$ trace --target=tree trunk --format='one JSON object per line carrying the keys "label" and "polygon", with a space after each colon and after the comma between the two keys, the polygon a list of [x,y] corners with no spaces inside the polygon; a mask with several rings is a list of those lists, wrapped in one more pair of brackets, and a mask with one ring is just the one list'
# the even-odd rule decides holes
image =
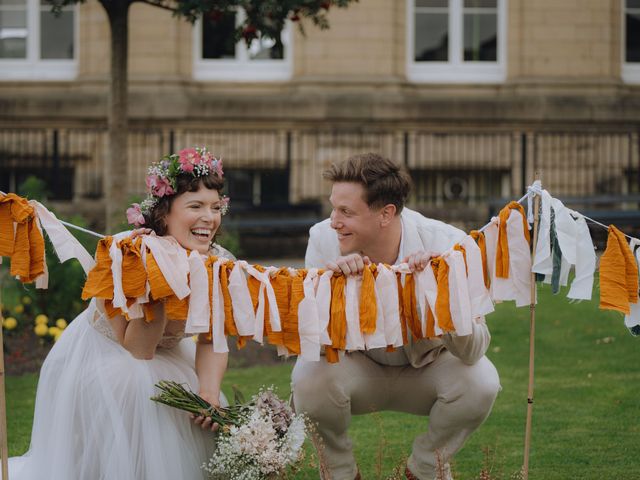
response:
{"label": "tree trunk", "polygon": [[128,24],[129,0],[109,0],[101,2],[108,15],[111,33],[111,69],[110,92],[108,106],[108,157],[105,168],[106,190],[106,232],[111,234],[116,227],[124,222],[124,213],[128,196],[127,186],[128,182],[127,146],[128,102],[127,82],[128,78]]}

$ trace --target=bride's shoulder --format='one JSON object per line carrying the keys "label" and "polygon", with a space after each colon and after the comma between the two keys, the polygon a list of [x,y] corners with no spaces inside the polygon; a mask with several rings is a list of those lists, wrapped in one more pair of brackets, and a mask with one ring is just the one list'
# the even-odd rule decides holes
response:
{"label": "bride's shoulder", "polygon": [[236,261],[236,257],[229,251],[223,247],[218,244],[213,244],[211,251],[211,254],[219,257],[223,257],[232,260]]}

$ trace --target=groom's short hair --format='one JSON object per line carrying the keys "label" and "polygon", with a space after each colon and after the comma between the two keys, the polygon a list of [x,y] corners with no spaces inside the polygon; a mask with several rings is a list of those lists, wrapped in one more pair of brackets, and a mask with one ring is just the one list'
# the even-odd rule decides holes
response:
{"label": "groom's short hair", "polygon": [[342,163],[334,164],[323,173],[324,178],[334,183],[339,182],[351,182],[361,184],[365,190],[365,201],[370,208],[381,208],[385,205],[392,204],[396,206],[396,215],[401,212],[408,198],[411,188],[411,178],[404,169],[389,159],[375,153],[365,153],[352,156]]}

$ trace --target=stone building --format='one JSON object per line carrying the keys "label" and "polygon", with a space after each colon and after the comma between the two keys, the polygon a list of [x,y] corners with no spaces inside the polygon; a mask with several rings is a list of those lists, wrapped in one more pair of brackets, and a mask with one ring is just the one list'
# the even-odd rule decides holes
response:
{"label": "stone building", "polygon": [[[640,179],[640,0],[361,0],[345,10],[332,9],[327,32],[305,24],[305,35],[292,23],[283,34],[283,49],[268,41],[256,42],[248,50],[230,37],[235,16],[226,18],[214,28],[207,19],[192,25],[163,10],[140,3],[132,5],[130,24],[130,133],[128,190],[140,195],[147,163],[170,150],[204,143],[225,159],[230,193],[237,216],[230,219],[250,229],[279,218],[282,225],[306,227],[307,222],[326,213],[327,187],[320,174],[330,163],[357,152],[378,151],[407,165],[416,183],[411,205],[429,214],[474,227],[487,219],[492,199],[519,198],[538,171],[550,193],[562,197],[615,197],[615,208],[637,208]],[[47,177],[60,207],[91,213],[98,228],[104,208],[104,167],[106,151],[106,103],[110,62],[107,17],[98,1],[66,9],[58,20],[52,17],[43,0],[0,0],[0,190],[13,190],[29,173]],[[630,201],[619,204],[621,194]]]}

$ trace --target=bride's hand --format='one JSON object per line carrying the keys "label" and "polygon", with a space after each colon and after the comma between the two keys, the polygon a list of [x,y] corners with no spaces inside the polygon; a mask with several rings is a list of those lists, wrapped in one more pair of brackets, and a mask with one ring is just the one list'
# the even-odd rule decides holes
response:
{"label": "bride's hand", "polygon": [[138,228],[136,229],[135,229],[131,232],[130,237],[132,240],[140,236],[153,234],[153,230],[149,228]]}
{"label": "bride's hand", "polygon": [[[197,416],[192,414],[191,417],[194,423],[200,427],[205,430],[217,431],[220,427],[218,423],[214,422],[211,417]],[[220,395],[219,393],[211,392],[205,392],[203,391],[198,393],[201,397],[215,407],[219,407],[220,405],[219,399]]]}

